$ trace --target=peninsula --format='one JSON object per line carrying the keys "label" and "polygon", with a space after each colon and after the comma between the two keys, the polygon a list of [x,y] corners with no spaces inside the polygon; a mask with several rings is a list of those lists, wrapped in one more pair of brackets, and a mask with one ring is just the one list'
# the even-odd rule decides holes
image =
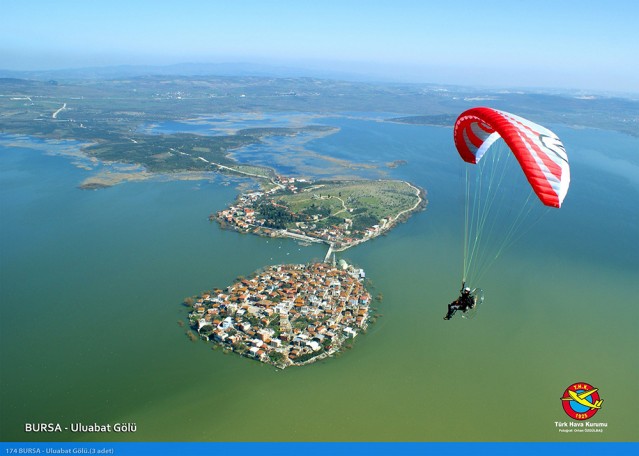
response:
{"label": "peninsula", "polygon": [[291,237],[301,241],[327,243],[330,247],[327,259],[332,251],[341,251],[385,233],[397,223],[409,217],[412,213],[425,207],[426,201],[424,190],[404,181],[386,180],[315,181],[277,176],[273,182],[274,186],[269,190],[252,192],[240,195],[233,205],[209,217],[218,221],[222,227],[231,228],[244,233],[251,233],[271,237]]}
{"label": "peninsula", "polygon": [[191,326],[201,337],[234,352],[283,369],[289,366],[308,364],[335,354],[361,331],[366,330],[370,317],[370,295],[363,286],[364,271],[348,265],[341,259],[339,267],[324,263],[314,263],[306,265],[281,265],[269,266],[251,278],[239,280],[224,290],[217,289],[196,298],[186,298],[185,303],[193,308],[189,316]]}

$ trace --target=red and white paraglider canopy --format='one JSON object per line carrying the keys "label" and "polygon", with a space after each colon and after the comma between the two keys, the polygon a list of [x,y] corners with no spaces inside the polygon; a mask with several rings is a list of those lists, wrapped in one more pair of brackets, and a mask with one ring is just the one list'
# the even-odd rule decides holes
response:
{"label": "red and white paraglider canopy", "polygon": [[458,118],[454,127],[454,141],[461,158],[469,163],[476,164],[492,144],[501,136],[518,161],[535,193],[545,205],[559,208],[567,193],[570,181],[570,171],[566,151],[558,137],[551,131],[524,118],[505,112],[485,107],[476,107],[463,112]]}

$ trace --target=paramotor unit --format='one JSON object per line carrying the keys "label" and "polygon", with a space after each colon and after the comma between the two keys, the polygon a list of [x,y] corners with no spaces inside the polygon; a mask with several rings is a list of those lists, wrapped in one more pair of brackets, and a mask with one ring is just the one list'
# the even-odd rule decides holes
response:
{"label": "paramotor unit", "polygon": [[470,295],[472,298],[474,303],[472,307],[465,312],[462,313],[462,318],[469,319],[474,319],[476,316],[484,301],[484,291],[480,288],[475,288],[471,290]]}
{"label": "paramotor unit", "polygon": [[483,290],[476,288],[471,290],[464,282],[460,291],[460,296],[448,306],[448,310],[444,320],[450,320],[458,310],[459,311],[469,318],[474,318],[479,306],[483,303]]}

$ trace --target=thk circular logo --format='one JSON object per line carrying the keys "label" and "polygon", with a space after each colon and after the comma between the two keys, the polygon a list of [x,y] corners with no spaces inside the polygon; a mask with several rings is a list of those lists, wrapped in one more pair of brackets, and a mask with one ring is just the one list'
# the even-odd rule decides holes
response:
{"label": "thk circular logo", "polygon": [[579,382],[571,385],[565,390],[561,399],[563,408],[567,415],[576,420],[587,420],[593,417],[601,407],[603,401],[598,393],[598,389],[587,383]]}

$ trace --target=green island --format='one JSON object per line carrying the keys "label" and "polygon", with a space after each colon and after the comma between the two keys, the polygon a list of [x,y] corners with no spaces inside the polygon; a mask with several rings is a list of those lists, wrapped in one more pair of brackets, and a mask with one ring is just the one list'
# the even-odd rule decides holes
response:
{"label": "green island", "polygon": [[184,303],[192,309],[189,315],[190,326],[202,338],[235,353],[281,368],[304,365],[337,354],[343,347],[350,348],[350,344],[359,332],[365,331],[370,321],[374,319],[370,314],[371,296],[363,286],[364,272],[340,260],[339,266],[322,263],[270,266],[248,278],[241,278],[224,290],[216,289],[193,298],[187,298]]}
{"label": "green island", "polygon": [[330,246],[326,256],[327,261],[333,251],[342,251],[387,232],[397,223],[406,219],[415,211],[423,209],[426,205],[425,191],[407,182],[390,180],[312,181],[305,179],[288,178],[277,176],[271,189],[266,191],[256,191],[240,195],[233,205],[211,216],[223,227],[270,237],[290,237],[305,242],[323,242]]}

